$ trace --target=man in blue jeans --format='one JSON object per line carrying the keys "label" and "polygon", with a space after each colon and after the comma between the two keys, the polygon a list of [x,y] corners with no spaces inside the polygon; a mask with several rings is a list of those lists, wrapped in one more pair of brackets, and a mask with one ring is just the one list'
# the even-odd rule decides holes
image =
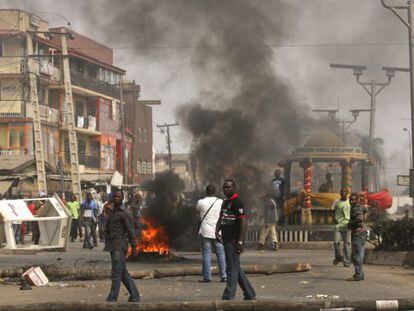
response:
{"label": "man in blue jeans", "polygon": [[223,192],[226,198],[223,202],[219,218],[217,223],[215,232],[217,240],[223,241],[226,260],[226,268],[227,278],[226,287],[222,295],[222,300],[234,300],[238,283],[243,290],[244,300],[255,300],[256,294],[240,265],[240,255],[243,251],[244,245],[244,239],[247,227],[247,221],[243,203],[236,192],[236,184],[234,180],[226,179],[223,185]]}
{"label": "man in blue jeans", "polygon": [[129,302],[140,302],[140,295],[136,286],[126,267],[125,258],[128,247],[128,240],[132,249],[132,256],[136,257],[136,242],[134,232],[132,217],[125,208],[123,204],[123,198],[124,198],[122,190],[118,189],[113,192],[113,207],[110,211],[107,221],[106,232],[106,245],[111,255],[112,268],[111,275],[112,283],[111,290],[106,300],[109,302],[116,302],[119,294],[121,282],[122,282],[129,292]]}
{"label": "man in blue jeans", "polygon": [[353,193],[349,199],[351,207],[349,225],[351,232],[352,258],[352,263],[354,264],[355,272],[352,278],[346,279],[349,281],[360,281],[364,280],[363,266],[365,243],[367,234],[363,224],[363,218],[365,211],[363,207],[358,203],[358,198],[357,194]]}
{"label": "man in blue jeans", "polygon": [[226,282],[226,274],[225,257],[223,244],[216,240],[215,229],[220,214],[221,206],[223,201],[215,196],[215,187],[210,184],[206,186],[206,197],[197,202],[196,209],[200,214],[200,218],[201,222],[199,232],[201,243],[203,263],[202,270],[203,277],[199,282],[211,282],[212,277],[211,272],[211,262],[212,244],[215,247],[221,280],[221,282]]}

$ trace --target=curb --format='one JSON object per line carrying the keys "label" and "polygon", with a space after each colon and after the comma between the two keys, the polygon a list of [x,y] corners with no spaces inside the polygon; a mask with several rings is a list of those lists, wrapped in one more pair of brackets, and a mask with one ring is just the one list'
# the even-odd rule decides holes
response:
{"label": "curb", "polygon": [[46,303],[19,305],[0,305],[0,311],[15,311],[19,310],[32,311],[38,311],[42,310],[51,311],[92,311],[97,310],[101,311],[112,310],[171,311],[179,310],[196,311],[228,311],[232,310],[245,311],[276,311],[283,310],[288,311],[292,310],[313,311],[351,311],[356,310],[360,311],[383,310],[414,310],[414,298],[401,298],[399,299],[376,300],[348,301],[350,300],[338,301],[302,302],[295,302],[272,300],[234,301],[194,301],[172,302],[142,303]]}

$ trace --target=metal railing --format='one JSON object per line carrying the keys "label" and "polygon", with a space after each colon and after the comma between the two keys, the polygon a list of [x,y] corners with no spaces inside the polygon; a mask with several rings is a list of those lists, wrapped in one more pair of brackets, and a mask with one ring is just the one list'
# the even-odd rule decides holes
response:
{"label": "metal railing", "polygon": [[25,155],[27,154],[25,150],[19,149],[3,149],[5,150],[0,150],[0,156],[18,156]]}
{"label": "metal railing", "polygon": [[25,62],[23,58],[21,57],[0,57],[0,74],[19,74],[24,72],[25,70]]}
{"label": "metal railing", "polygon": [[108,83],[94,79],[95,78],[85,76],[84,74],[76,71],[71,70],[71,81],[73,85],[79,86],[93,91],[99,93],[115,98],[119,98],[119,87],[115,85],[112,85]]}

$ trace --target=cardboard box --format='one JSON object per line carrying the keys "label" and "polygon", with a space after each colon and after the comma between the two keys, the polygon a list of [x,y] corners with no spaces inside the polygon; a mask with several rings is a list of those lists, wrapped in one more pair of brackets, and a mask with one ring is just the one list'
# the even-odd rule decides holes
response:
{"label": "cardboard box", "polygon": [[43,272],[40,267],[33,267],[23,273],[23,276],[27,282],[31,285],[36,286],[41,286],[45,285],[49,283],[49,281],[45,274]]}

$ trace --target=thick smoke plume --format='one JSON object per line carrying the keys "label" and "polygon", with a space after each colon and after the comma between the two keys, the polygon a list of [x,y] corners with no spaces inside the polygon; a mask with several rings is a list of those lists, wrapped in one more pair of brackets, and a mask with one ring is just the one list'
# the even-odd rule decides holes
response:
{"label": "thick smoke plume", "polygon": [[[114,10],[113,6],[104,1],[103,8],[112,14],[113,21],[103,34],[115,44],[119,43],[142,46],[163,46],[172,42],[174,46],[184,47],[191,57],[192,68],[195,76],[203,90],[192,102],[183,104],[178,111],[180,122],[191,135],[193,140],[191,152],[198,174],[202,182],[219,182],[224,177],[238,177],[239,184],[259,185],[262,177],[269,178],[262,171],[264,167],[276,166],[285,154],[290,153],[293,147],[303,140],[301,136],[311,129],[319,128],[318,122],[311,117],[307,108],[299,105],[293,89],[275,71],[276,56],[274,50],[267,44],[280,44],[288,35],[287,21],[293,13],[287,1],[205,0],[179,0],[169,1],[160,1],[124,1],[122,6]],[[152,50],[139,49],[139,53],[147,53],[151,57]],[[102,20],[97,19],[96,23],[101,24]]]}

